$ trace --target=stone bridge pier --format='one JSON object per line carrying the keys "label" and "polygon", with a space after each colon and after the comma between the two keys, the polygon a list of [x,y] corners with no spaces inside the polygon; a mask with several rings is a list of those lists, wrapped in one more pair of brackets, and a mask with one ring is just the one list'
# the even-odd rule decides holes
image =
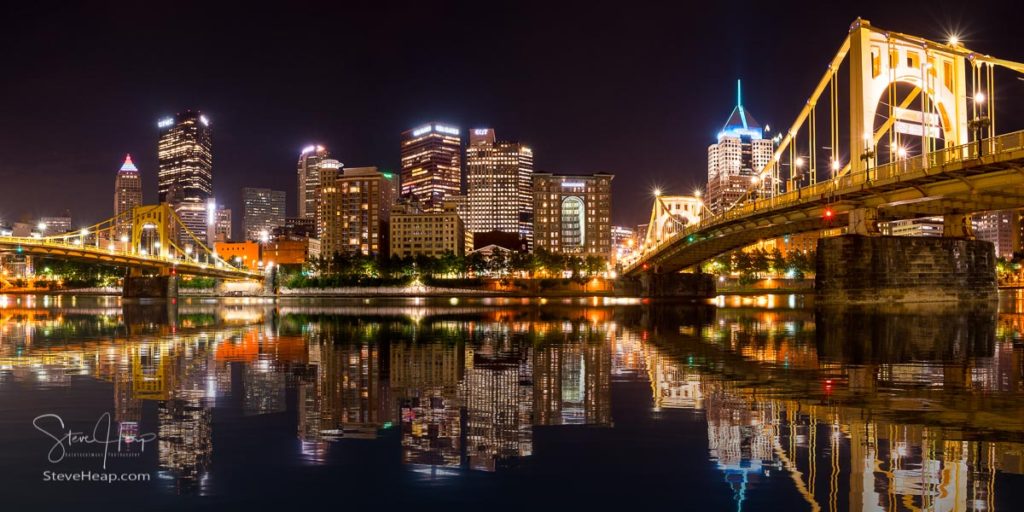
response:
{"label": "stone bridge pier", "polygon": [[701,273],[684,273],[658,272],[643,272],[639,277],[634,278],[634,294],[651,298],[681,298],[700,299],[713,297],[717,294],[714,276]]}
{"label": "stone bridge pier", "polygon": [[997,300],[997,285],[994,245],[990,242],[976,240],[971,237],[969,216],[950,215],[945,218],[943,237],[880,236],[851,228],[852,234],[819,239],[817,247],[816,276],[815,288],[818,300],[826,304],[861,304],[955,302],[989,302]]}
{"label": "stone bridge pier", "polygon": [[123,299],[160,299],[164,300],[177,299],[178,295],[178,276],[170,273],[154,276],[144,276],[139,272],[130,270],[124,279],[122,291]]}

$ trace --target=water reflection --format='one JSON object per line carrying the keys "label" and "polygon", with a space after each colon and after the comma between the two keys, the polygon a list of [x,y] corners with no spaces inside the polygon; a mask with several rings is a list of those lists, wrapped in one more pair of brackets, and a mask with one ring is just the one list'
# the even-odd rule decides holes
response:
{"label": "water reflection", "polygon": [[[518,299],[401,300],[259,303],[186,300],[174,305],[124,306],[115,298],[5,297],[0,303],[0,391],[12,385],[39,394],[55,387],[75,391],[78,376],[113,383],[113,413],[120,432],[159,432],[158,466],[176,494],[212,493],[210,474],[245,457],[236,453],[220,459],[213,433],[264,417],[290,416],[296,460],[314,467],[331,466],[351,443],[397,443],[396,463],[415,473],[453,477],[476,471],[528,475],[540,432],[578,428],[615,429],[616,421],[683,421],[671,411],[693,411],[706,428],[706,459],[681,462],[685,471],[716,473],[720,488],[737,509],[783,492],[795,492],[811,510],[989,510],[1012,498],[1024,472],[1024,360],[1020,343],[1024,310],[1011,295],[996,310],[943,308],[815,309],[796,296],[715,299],[709,304],[612,304],[594,300],[522,301]],[[613,388],[633,383],[646,385],[649,415],[637,418],[614,412]],[[237,407],[239,415],[217,416],[215,410]],[[669,478],[671,468],[642,468]],[[614,451],[617,445],[599,445],[592,449]]]}

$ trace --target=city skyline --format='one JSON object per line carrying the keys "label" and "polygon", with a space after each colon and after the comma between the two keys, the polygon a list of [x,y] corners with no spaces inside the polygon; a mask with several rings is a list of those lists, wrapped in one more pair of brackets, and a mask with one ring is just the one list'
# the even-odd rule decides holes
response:
{"label": "city skyline", "polygon": [[[59,38],[44,50],[27,47],[40,36],[15,30],[10,46],[19,57],[10,66],[26,80],[4,86],[7,98],[30,99],[4,106],[10,121],[0,128],[0,179],[29,189],[3,198],[0,215],[6,219],[23,215],[53,215],[39,197],[56,189],[64,207],[84,222],[104,218],[94,193],[126,152],[134,155],[144,180],[147,202],[155,199],[155,120],[190,107],[210,113],[218,128],[215,196],[228,207],[240,212],[242,186],[294,190],[295,155],[307,144],[320,143],[332,148],[332,156],[348,164],[398,171],[397,143],[400,132],[435,119],[468,129],[490,125],[537,150],[536,171],[572,174],[610,172],[626,179],[617,180],[614,224],[633,225],[644,219],[625,205],[647,198],[653,185],[674,193],[688,193],[703,182],[707,145],[713,142],[723,111],[733,105],[731,85],[738,77],[746,81],[745,101],[764,123],[787,122],[800,106],[799,99],[776,93],[781,89],[808,90],[819,68],[793,69],[761,54],[795,52],[801,62],[825,61],[830,44],[814,49],[791,38],[743,35],[759,26],[774,26],[772,33],[799,30],[807,37],[830,41],[859,14],[883,26],[942,39],[950,29],[960,29],[973,47],[994,54],[1012,52],[1013,31],[993,21],[1022,8],[968,11],[964,8],[933,5],[925,16],[898,5],[889,12],[865,3],[857,8],[831,8],[809,23],[804,19],[785,20],[776,10],[751,5],[751,15],[737,20],[708,6],[709,12],[652,12],[643,32],[627,23],[621,38],[602,42],[604,30],[620,14],[603,8],[587,15],[583,28],[570,28],[573,44],[555,45],[556,29],[571,19],[569,12],[541,11],[525,26],[501,26],[482,31],[474,15],[441,9],[456,16],[445,25],[456,30],[454,40],[481,41],[460,49],[450,63],[456,73],[446,77],[429,68],[429,56],[407,55],[401,46],[413,33],[395,19],[398,41],[370,49],[358,42],[325,44],[320,37],[300,42],[309,53],[286,41],[292,29],[270,34],[268,45],[281,45],[269,61],[271,71],[284,71],[337,52],[344,64],[373,78],[329,93],[324,86],[289,86],[262,104],[255,99],[280,82],[242,69],[258,56],[244,52],[236,65],[216,58],[238,50],[228,37],[255,37],[245,28],[227,28],[223,35],[198,31],[187,49],[209,44],[211,56],[183,65],[181,77],[169,77],[137,61],[136,53],[150,49],[170,31],[175,17],[157,21],[144,9],[130,9],[110,19],[146,21],[147,29],[134,49],[100,39],[76,51],[65,38],[105,27],[75,28],[76,8],[59,9],[48,22]],[[78,95],[63,95],[59,86],[32,88],[56,73],[79,79],[82,72],[67,58],[75,53],[114,75],[103,82],[131,72],[139,81],[124,80],[99,101],[78,101]],[[704,67],[699,81],[689,80],[690,50],[714,43],[723,65]],[[509,50],[526,69],[514,72],[475,57],[502,35],[511,37],[492,50]],[[436,84],[417,89],[404,85],[398,76],[422,72]],[[707,20],[707,26],[686,35],[674,28],[692,14]],[[205,16],[216,26],[231,13],[213,7]],[[100,94],[90,80],[81,81],[84,99]],[[381,67],[388,57],[402,60],[398,70],[383,71]],[[22,66],[43,60],[47,71],[26,72]],[[375,20],[388,14],[369,12],[352,19]],[[577,56],[583,60],[563,70],[560,63]],[[651,48],[664,48],[648,56],[634,58]],[[468,68],[480,71],[477,79],[469,79]],[[607,71],[623,69],[628,80]],[[326,85],[335,72],[323,70]],[[1012,88],[999,94],[1014,96]],[[99,121],[105,129],[91,129]]]}

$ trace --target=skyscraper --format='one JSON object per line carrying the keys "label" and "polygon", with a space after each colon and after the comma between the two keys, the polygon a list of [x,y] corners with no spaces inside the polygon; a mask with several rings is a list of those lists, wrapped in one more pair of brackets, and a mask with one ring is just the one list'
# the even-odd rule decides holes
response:
{"label": "skyscraper", "polygon": [[329,157],[329,153],[323,145],[309,145],[301,152],[297,166],[297,205],[298,217],[303,218],[316,219],[316,189],[319,184],[319,175],[320,163]]}
{"label": "skyscraper", "polygon": [[547,173],[535,173],[533,180],[533,192],[536,247],[550,252],[582,256],[593,255],[608,259],[611,254],[611,182],[614,175],[603,173],[588,175],[555,175]]}
{"label": "skyscraper", "polygon": [[160,134],[158,152],[158,201],[175,203],[183,201],[198,202],[205,205],[206,201],[213,195],[212,186],[212,131],[208,118],[198,112],[186,111],[159,121]]}
{"label": "skyscraper", "polygon": [[517,234],[531,244],[533,236],[533,197],[531,188],[533,171],[533,154],[529,147],[514,141],[497,141],[493,129],[472,129],[466,151],[468,211],[465,227],[473,233],[499,231]]}
{"label": "skyscraper", "polygon": [[276,228],[285,225],[286,209],[286,195],[285,191],[279,191],[263,188],[257,188],[245,187],[243,191],[243,199],[244,209],[243,216],[244,232],[246,240],[260,240],[263,233],[268,236]]}
{"label": "skyscraper", "polygon": [[179,232],[176,237],[182,246],[191,245],[195,242],[210,243],[213,232],[208,227],[215,224],[216,207],[210,205],[213,197],[212,180],[212,132],[209,119],[199,112],[189,110],[158,121],[160,135],[158,147],[158,201],[171,204],[182,223],[192,233]]}
{"label": "skyscraper", "polygon": [[439,123],[432,123],[401,133],[401,195],[419,202],[421,207],[428,211],[443,211],[443,201],[446,196],[461,194],[461,138],[459,129]]}
{"label": "skyscraper", "polygon": [[328,259],[341,250],[341,235],[337,229],[340,212],[340,201],[341,197],[338,193],[337,179],[341,172],[342,163],[332,159],[325,159],[320,163],[318,176],[319,182],[315,190],[316,221],[316,235],[321,243],[321,255]]}
{"label": "skyscraper", "polygon": [[[141,180],[138,169],[133,163],[130,155],[126,155],[126,159],[115,177],[114,211],[115,219],[132,211],[136,206],[141,206],[143,201]],[[127,228],[131,223],[126,217],[123,221],[119,222],[118,237],[127,233]]]}
{"label": "skyscraper", "polygon": [[[737,82],[737,104],[724,126],[717,136],[717,143],[708,147],[708,179],[705,203],[713,213],[719,214],[726,210],[742,197],[754,185],[753,178],[772,159],[773,145],[772,140],[763,138],[763,129],[752,116],[743,108],[739,82]],[[767,194],[773,190],[774,185],[767,180],[763,180],[757,186]]]}
{"label": "skyscraper", "polygon": [[320,180],[328,180],[333,176],[334,184],[325,184],[321,189],[321,203],[319,207],[322,212],[321,250],[327,255],[338,253],[350,255],[367,255],[388,254],[387,237],[390,212],[398,193],[397,179],[393,174],[378,171],[377,167],[361,167],[345,168],[340,175],[328,160]]}

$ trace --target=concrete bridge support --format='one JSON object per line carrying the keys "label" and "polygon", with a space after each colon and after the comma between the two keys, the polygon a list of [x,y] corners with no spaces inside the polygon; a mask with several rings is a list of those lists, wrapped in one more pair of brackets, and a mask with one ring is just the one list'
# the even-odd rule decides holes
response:
{"label": "concrete bridge support", "polygon": [[128,299],[165,299],[163,300],[176,299],[178,296],[178,279],[176,275],[145,276],[132,275],[130,274],[124,278],[123,293],[123,298]]}
{"label": "concrete bridge support", "polygon": [[665,273],[645,272],[639,277],[637,293],[641,296],[652,298],[683,298],[700,299],[714,297],[716,293],[716,283],[713,275],[698,273]]}
{"label": "concrete bridge support", "polygon": [[825,304],[869,304],[935,302],[987,302],[997,300],[997,288],[994,247],[992,243],[959,237],[907,237],[844,235],[837,237],[823,238],[818,241],[816,281],[817,300]]}

